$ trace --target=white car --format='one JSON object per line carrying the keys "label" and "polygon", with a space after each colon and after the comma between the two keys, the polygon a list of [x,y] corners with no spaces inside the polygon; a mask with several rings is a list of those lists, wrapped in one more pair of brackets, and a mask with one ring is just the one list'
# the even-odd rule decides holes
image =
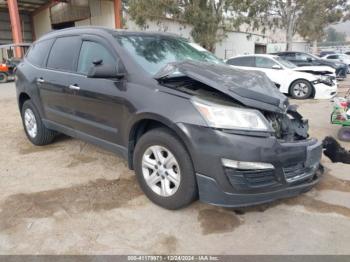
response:
{"label": "white car", "polygon": [[350,73],[350,55],[344,54],[329,54],[322,57],[324,59],[340,62],[344,63],[348,65],[348,73]]}
{"label": "white car", "polygon": [[313,66],[297,67],[292,63],[278,56],[270,55],[262,55],[250,55],[238,56],[228,59],[226,63],[236,68],[251,70],[256,70],[264,72],[276,85],[282,93],[289,94],[294,98],[299,99],[305,99],[313,96],[316,99],[329,99],[333,97],[337,94],[337,83],[334,69],[326,66]]}

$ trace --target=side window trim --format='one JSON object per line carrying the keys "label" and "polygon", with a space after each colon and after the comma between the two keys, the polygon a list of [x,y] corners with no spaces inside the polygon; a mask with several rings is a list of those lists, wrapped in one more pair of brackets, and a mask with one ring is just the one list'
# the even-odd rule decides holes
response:
{"label": "side window trim", "polygon": [[47,54],[45,59],[44,60],[43,68],[47,69],[47,65],[49,57],[51,53],[51,51],[53,47],[55,42],[56,42],[57,38],[54,38],[52,44],[51,44],[49,52]]}

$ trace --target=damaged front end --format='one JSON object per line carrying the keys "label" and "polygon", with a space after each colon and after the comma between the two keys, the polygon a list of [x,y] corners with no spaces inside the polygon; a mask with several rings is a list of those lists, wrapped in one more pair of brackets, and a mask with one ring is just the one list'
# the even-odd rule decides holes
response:
{"label": "damaged front end", "polygon": [[322,150],[321,143],[314,139],[308,137],[308,123],[297,111],[295,106],[289,105],[288,100],[263,73],[255,71],[247,71],[234,69],[228,66],[223,66],[191,61],[169,64],[155,76],[161,85],[178,90],[189,95],[192,103],[210,128],[189,124],[179,123],[180,127],[188,137],[192,154],[194,161],[200,201],[216,205],[230,207],[238,207],[259,204],[282,198],[296,196],[310,189],[318,180],[317,170],[319,169]]}
{"label": "damaged front end", "polygon": [[[273,134],[279,139],[289,142],[308,138],[308,121],[303,119],[294,106],[289,105],[288,100],[263,73],[256,71],[247,71],[230,68],[231,67],[194,61],[185,61],[181,62],[168,64],[165,68],[156,74],[155,78],[162,84],[168,87],[173,88],[186,93],[201,100],[215,103],[223,106],[246,109],[255,109],[262,113],[271,126],[269,130],[263,132]],[[247,128],[245,131],[258,131]],[[237,131],[241,132],[242,128],[237,128]],[[221,128],[214,125],[213,127]]]}
{"label": "damaged front end", "polygon": [[336,79],[336,73],[335,69],[332,68],[327,66],[304,66],[302,67],[297,67],[292,70],[294,70],[300,72],[308,73],[317,76],[317,80],[313,81],[312,84],[314,85],[320,83],[324,84],[328,86],[333,86],[337,84]]}
{"label": "damaged front end", "polygon": [[268,119],[272,126],[275,131],[275,137],[284,141],[288,142],[307,139],[308,137],[308,131],[309,127],[308,120],[303,119],[301,115],[297,111],[295,106],[289,106],[285,114],[279,114],[268,112],[265,113],[266,118]]}

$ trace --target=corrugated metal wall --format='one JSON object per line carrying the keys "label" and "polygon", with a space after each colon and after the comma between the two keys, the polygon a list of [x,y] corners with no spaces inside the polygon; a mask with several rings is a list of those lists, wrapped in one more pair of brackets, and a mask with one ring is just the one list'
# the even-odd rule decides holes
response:
{"label": "corrugated metal wall", "polygon": [[[5,44],[12,43],[12,39],[11,26],[8,10],[4,9],[0,9],[0,44]],[[32,34],[31,17],[30,15],[25,13],[20,13],[21,24],[22,22],[23,40],[25,42],[32,42]]]}

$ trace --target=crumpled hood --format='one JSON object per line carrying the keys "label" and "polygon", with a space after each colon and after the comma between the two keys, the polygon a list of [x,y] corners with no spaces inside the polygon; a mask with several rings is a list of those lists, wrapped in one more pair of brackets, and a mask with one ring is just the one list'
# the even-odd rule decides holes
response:
{"label": "crumpled hood", "polygon": [[329,66],[303,66],[294,68],[292,69],[295,71],[310,73],[318,75],[335,75],[335,69]]}
{"label": "crumpled hood", "polygon": [[188,77],[220,91],[249,107],[280,113],[284,113],[289,105],[287,97],[282,94],[276,87],[272,81],[267,77],[265,73],[257,71],[251,71],[236,69],[228,65],[187,60],[181,62],[169,63],[153,77],[159,81],[185,75]]}

